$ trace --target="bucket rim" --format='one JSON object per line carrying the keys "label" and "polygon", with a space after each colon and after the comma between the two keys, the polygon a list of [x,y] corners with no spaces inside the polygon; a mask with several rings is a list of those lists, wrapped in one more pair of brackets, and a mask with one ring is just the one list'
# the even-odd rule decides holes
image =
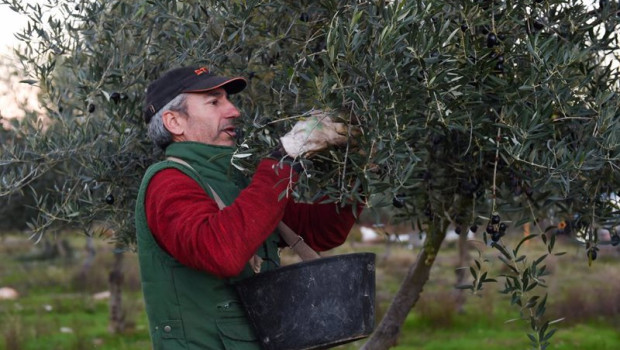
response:
{"label": "bucket rim", "polygon": [[376,254],[371,252],[357,252],[355,253],[339,254],[306,261],[302,261],[276,268],[276,269],[258,273],[248,277],[234,282],[233,285],[242,285],[246,282],[251,280],[254,281],[268,278],[274,274],[283,274],[281,273],[302,269],[316,265],[322,265],[327,264],[335,260],[361,258],[373,259],[373,263],[376,258]]}

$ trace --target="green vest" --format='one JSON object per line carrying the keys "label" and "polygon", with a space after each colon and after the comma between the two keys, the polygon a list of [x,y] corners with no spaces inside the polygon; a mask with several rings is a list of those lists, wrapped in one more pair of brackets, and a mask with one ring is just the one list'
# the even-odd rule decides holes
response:
{"label": "green vest", "polygon": [[[221,279],[202,271],[186,267],[159,247],[147,225],[144,202],[147,187],[150,180],[158,171],[169,168],[176,168],[196,181],[211,196],[208,186],[212,187],[226,205],[230,205],[249,182],[231,163],[234,148],[208,145],[191,142],[180,142],[169,145],[166,150],[166,155],[179,158],[190,164],[191,168],[179,163],[167,160],[153,165],[146,172],[139,190],[136,207],[136,223],[139,261],[143,292],[149,321],[149,328],[154,350],[185,349],[189,350],[202,349],[260,349],[257,340],[235,291],[231,285],[234,281],[254,275],[252,270],[248,264],[240,275],[231,279]],[[272,233],[256,254],[264,259],[262,271],[273,269],[279,262],[277,247],[279,236]]]}

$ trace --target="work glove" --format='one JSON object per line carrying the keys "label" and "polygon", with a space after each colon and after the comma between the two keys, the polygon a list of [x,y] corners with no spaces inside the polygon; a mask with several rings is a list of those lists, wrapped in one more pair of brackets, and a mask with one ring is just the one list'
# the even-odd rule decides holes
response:
{"label": "work glove", "polygon": [[309,157],[318,152],[323,150],[332,145],[341,145],[347,143],[347,126],[343,123],[334,122],[329,112],[321,110],[314,110],[308,113],[310,116],[296,123],[291,130],[280,139],[283,148],[290,157],[296,158],[302,155]]}

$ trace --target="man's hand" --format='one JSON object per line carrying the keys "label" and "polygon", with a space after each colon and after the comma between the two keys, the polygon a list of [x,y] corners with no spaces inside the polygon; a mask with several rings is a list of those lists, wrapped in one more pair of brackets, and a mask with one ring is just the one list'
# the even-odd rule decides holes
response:
{"label": "man's hand", "polygon": [[331,145],[341,145],[347,143],[347,126],[343,123],[338,123],[333,121],[329,113],[321,110],[314,110],[310,112],[310,117],[296,123],[291,131],[280,138],[283,148],[290,157],[296,158],[302,155],[308,156],[325,149]]}

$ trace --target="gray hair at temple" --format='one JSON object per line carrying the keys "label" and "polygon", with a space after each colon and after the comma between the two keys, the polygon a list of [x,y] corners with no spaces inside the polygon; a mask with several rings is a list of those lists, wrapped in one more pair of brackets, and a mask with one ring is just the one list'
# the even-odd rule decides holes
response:
{"label": "gray hair at temple", "polygon": [[166,128],[163,122],[163,115],[165,111],[178,111],[186,114],[186,106],[185,104],[187,96],[185,93],[181,93],[169,102],[154,115],[148,124],[148,135],[154,144],[163,150],[172,142],[172,135]]}

